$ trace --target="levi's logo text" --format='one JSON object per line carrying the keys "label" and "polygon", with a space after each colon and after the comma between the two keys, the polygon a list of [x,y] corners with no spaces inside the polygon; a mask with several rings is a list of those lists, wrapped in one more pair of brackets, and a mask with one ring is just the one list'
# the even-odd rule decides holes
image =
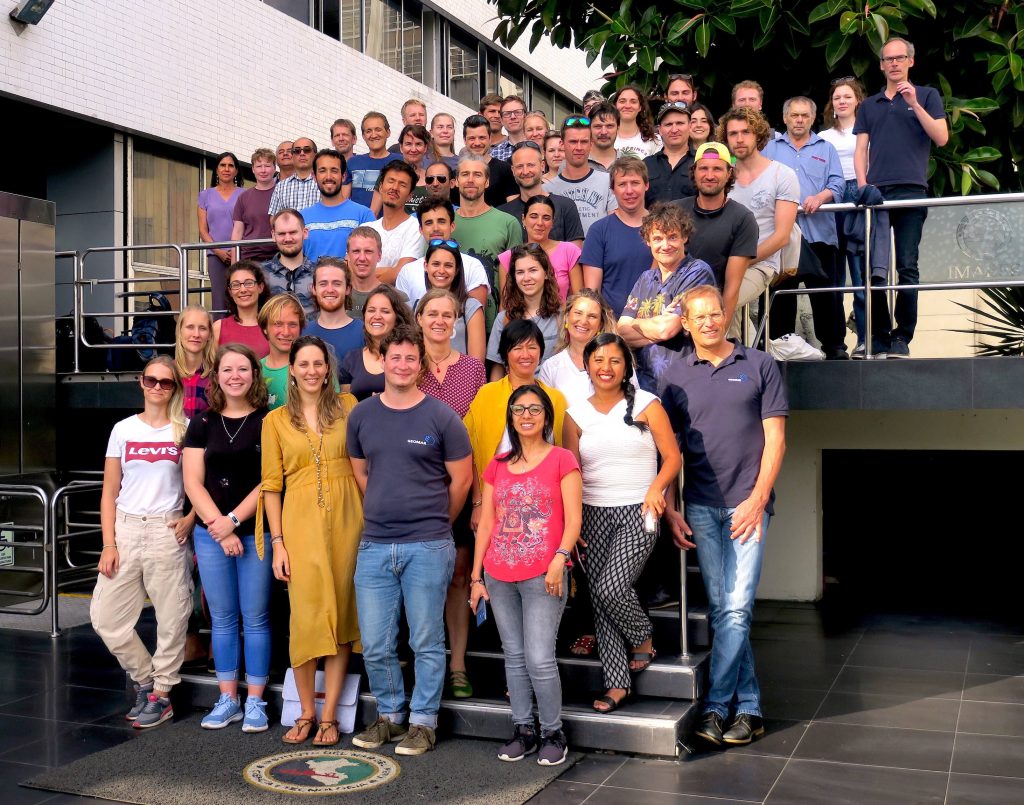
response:
{"label": "levi's logo text", "polygon": [[171,442],[127,442],[125,448],[125,461],[141,460],[151,462],[165,461],[179,462],[181,453],[179,447]]}

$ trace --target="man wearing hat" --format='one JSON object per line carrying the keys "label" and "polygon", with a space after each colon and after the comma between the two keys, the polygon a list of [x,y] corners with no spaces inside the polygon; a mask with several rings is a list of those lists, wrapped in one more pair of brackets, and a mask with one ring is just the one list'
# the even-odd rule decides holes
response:
{"label": "man wearing hat", "polygon": [[721,143],[709,142],[698,147],[690,166],[692,181],[696,194],[675,201],[692,216],[696,227],[687,244],[688,253],[708,263],[714,272],[717,287],[722,291],[725,301],[726,321],[730,321],[738,305],[745,304],[751,300],[739,301],[741,284],[747,269],[756,257],[759,232],[755,217],[746,207],[728,198],[728,193],[735,183],[735,170],[732,156],[727,147]]}
{"label": "man wearing hat", "polygon": [[643,159],[648,169],[650,186],[646,198],[646,205],[649,209],[656,201],[667,201],[695,195],[691,173],[693,157],[689,149],[690,112],[685,102],[677,101],[663,104],[658,111],[656,120],[663,146],[660,151]]}

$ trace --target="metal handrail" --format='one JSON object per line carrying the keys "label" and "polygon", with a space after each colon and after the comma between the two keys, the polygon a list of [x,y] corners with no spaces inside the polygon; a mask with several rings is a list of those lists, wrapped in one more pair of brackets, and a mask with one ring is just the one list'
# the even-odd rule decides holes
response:
{"label": "metal handrail", "polygon": [[817,210],[824,212],[863,212],[865,216],[864,275],[864,284],[855,286],[848,285],[812,288],[796,288],[773,291],[766,289],[764,313],[758,323],[752,343],[757,344],[763,335],[768,332],[771,303],[775,296],[781,294],[788,295],[822,293],[850,293],[865,292],[865,358],[870,359],[872,355],[872,291],[902,291],[965,290],[999,287],[1013,287],[1024,286],[1024,280],[983,280],[971,282],[945,283],[927,283],[911,285],[892,284],[891,280],[895,271],[894,256],[889,254],[888,277],[890,282],[883,285],[872,285],[871,280],[870,261],[873,220],[875,212],[879,210],[895,209],[966,206],[979,204],[1024,202],[1024,193],[1006,193],[917,199],[888,200],[878,205],[865,206],[847,202],[823,204]]}
{"label": "metal handrail", "polygon": [[40,592],[40,603],[35,609],[27,610],[9,606],[0,607],[0,613],[11,614],[19,614],[31,616],[41,614],[50,603],[52,567],[55,556],[52,551],[53,542],[49,538],[51,532],[49,499],[47,493],[40,486],[33,484],[0,484],[0,497],[10,497],[31,498],[37,500],[41,505],[43,521],[42,526],[21,526],[13,523],[9,528],[13,531],[25,531],[42,532],[43,540],[38,543],[14,543],[13,547],[34,547],[42,551],[43,565],[41,569],[31,568],[14,568],[22,572],[42,573],[42,588]]}

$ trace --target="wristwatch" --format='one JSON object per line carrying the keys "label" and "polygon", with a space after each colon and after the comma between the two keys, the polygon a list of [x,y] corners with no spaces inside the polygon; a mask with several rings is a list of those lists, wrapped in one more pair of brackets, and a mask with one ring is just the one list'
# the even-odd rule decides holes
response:
{"label": "wristwatch", "polygon": [[237,517],[233,511],[229,511],[226,516],[231,520],[235,527],[240,527],[240,521]]}

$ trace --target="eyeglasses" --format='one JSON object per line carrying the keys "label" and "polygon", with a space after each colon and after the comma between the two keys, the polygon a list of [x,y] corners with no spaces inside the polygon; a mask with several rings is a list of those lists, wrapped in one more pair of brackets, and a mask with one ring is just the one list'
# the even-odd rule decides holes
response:
{"label": "eyeglasses", "polygon": [[499,115],[503,118],[512,118],[521,117],[526,114],[525,110],[510,110],[506,111],[502,111]]}
{"label": "eyeglasses", "polygon": [[905,54],[893,56],[884,56],[880,58],[881,62],[885,63],[890,65],[896,63],[901,64],[908,60],[909,56]]}
{"label": "eyeglasses", "polygon": [[667,79],[667,84],[670,84],[678,80],[681,80],[692,84],[694,79],[691,74],[678,73],[674,73],[669,75]]}
{"label": "eyeglasses", "polygon": [[449,176],[425,176],[424,179],[425,184],[430,185],[437,183],[444,183],[450,181]]}
{"label": "eyeglasses", "polygon": [[515,153],[522,148],[532,148],[540,153],[542,150],[540,146],[532,140],[524,140],[514,145],[511,150],[511,153]]}
{"label": "eyeglasses", "polygon": [[517,404],[513,404],[508,407],[514,416],[521,416],[528,412],[533,416],[537,416],[544,412],[544,407],[540,404],[533,404],[527,405]]}
{"label": "eyeglasses", "polygon": [[250,289],[254,288],[257,282],[253,279],[248,279],[243,281],[233,281],[228,284],[229,290]]}
{"label": "eyeglasses", "polygon": [[456,240],[435,238],[429,241],[428,245],[431,247],[435,247],[446,246],[450,248],[458,250],[459,248],[459,244]]}
{"label": "eyeglasses", "polygon": [[830,83],[831,86],[834,87],[840,84],[856,81],[856,77],[851,75],[852,76],[846,76],[834,79]]}
{"label": "eyeglasses", "polygon": [[575,116],[565,119],[563,126],[564,128],[579,127],[590,127],[591,123],[591,119],[586,116]]}
{"label": "eyeglasses", "polygon": [[148,375],[142,375],[142,383],[145,388],[152,389],[159,387],[160,390],[167,391],[173,391],[176,386],[176,382],[172,379],[162,378],[158,378]]}
{"label": "eyeglasses", "polygon": [[719,311],[705,315],[700,315],[687,319],[699,327],[701,327],[709,321],[716,323],[721,322],[724,318],[724,312]]}
{"label": "eyeglasses", "polygon": [[293,147],[290,152],[294,155],[305,154],[312,154],[314,149],[310,146],[304,146],[300,147]]}

